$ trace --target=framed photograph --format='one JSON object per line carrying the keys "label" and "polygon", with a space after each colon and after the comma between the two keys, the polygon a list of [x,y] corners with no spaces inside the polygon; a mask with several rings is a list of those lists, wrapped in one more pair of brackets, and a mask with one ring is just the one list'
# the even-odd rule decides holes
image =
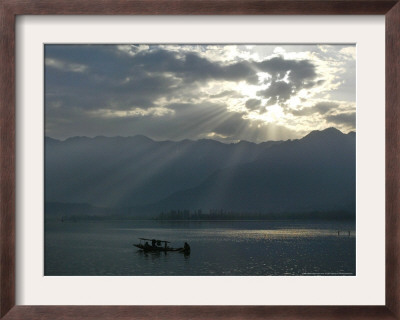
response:
{"label": "framed photograph", "polygon": [[186,2],[170,0],[163,2],[86,2],[82,3],[5,1],[2,5],[1,122],[1,283],[0,316],[6,319],[102,319],[271,318],[399,319],[398,194],[398,120],[399,7],[396,1],[312,1]]}

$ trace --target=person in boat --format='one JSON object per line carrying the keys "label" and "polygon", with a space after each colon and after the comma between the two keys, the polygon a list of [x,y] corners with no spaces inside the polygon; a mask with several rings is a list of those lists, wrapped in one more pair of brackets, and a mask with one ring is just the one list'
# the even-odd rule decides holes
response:
{"label": "person in boat", "polygon": [[156,240],[154,239],[152,239],[152,246],[153,248],[156,247]]}
{"label": "person in boat", "polygon": [[144,246],[147,250],[150,246],[148,242],[146,240],[146,242]]}
{"label": "person in boat", "polygon": [[186,252],[190,252],[190,247],[188,243],[186,241],[184,244],[184,251]]}

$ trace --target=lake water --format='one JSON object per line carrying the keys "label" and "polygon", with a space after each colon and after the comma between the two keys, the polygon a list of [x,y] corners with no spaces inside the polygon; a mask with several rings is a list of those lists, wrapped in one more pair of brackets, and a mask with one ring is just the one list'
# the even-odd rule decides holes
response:
{"label": "lake water", "polygon": [[[355,275],[356,266],[355,259],[355,226],[353,222],[337,222],[325,221],[321,222],[287,221],[139,221],[59,222],[46,222],[45,235],[45,275],[79,275],[83,276],[96,275],[102,276],[157,275],[213,275],[217,276],[230,275]],[[138,237],[155,238],[171,241],[171,247],[182,247],[185,240],[191,245],[191,254],[187,256],[177,252],[145,254],[132,245],[138,242]],[[342,231],[338,237],[337,230]]]}

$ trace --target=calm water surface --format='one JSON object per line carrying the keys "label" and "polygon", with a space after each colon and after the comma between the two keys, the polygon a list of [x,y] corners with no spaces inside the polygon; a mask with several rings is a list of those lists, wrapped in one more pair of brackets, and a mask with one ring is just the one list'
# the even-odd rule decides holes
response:
{"label": "calm water surface", "polygon": [[[318,275],[355,275],[355,227],[353,222],[233,221],[118,221],[96,222],[54,222],[46,222],[45,243],[45,275],[108,275],[112,276],[143,275]],[[169,240],[172,247],[182,247],[185,240],[191,245],[191,253],[189,257],[177,252],[144,254],[133,247],[139,237]],[[337,230],[344,231],[338,236]]]}

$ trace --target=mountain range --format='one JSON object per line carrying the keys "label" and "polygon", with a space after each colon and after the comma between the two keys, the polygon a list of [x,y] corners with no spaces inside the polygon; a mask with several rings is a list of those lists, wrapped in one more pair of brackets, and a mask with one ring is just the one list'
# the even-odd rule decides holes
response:
{"label": "mountain range", "polygon": [[334,128],[321,131],[313,131],[301,139],[284,141],[270,141],[257,144],[244,141],[228,144],[212,140],[154,141],[144,136],[124,137],[75,137],[62,141],[45,137],[45,189],[46,217],[65,215],[114,215],[130,217],[144,216],[151,217],[170,210],[221,210],[233,212],[265,213],[346,212],[353,216],[355,212],[355,172],[356,137],[354,132],[345,134]]}

